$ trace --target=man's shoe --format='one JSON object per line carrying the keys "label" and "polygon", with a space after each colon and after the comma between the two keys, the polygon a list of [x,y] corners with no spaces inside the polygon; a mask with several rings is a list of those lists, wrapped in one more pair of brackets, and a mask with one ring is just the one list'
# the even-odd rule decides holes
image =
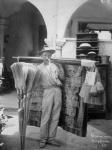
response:
{"label": "man's shoe", "polygon": [[52,141],[47,141],[47,144],[53,145],[59,147],[61,146],[59,143],[54,140],[50,140]]}
{"label": "man's shoe", "polygon": [[41,140],[39,147],[40,145],[40,148],[44,148],[46,146],[46,142],[42,142]]}

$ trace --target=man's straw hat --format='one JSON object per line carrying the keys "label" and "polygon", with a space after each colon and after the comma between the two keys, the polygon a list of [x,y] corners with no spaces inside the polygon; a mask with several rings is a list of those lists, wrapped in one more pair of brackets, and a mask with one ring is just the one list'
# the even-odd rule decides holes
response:
{"label": "man's straw hat", "polygon": [[40,52],[41,55],[43,52],[49,52],[53,54],[54,52],[55,54],[55,49],[51,48],[49,48],[46,44]]}

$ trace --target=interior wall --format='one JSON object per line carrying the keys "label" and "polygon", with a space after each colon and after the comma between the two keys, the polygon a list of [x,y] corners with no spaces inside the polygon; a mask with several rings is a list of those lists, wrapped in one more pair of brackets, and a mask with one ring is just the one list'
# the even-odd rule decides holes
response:
{"label": "interior wall", "polygon": [[65,35],[65,37],[75,37],[77,32],[77,24],[79,21],[92,22],[99,22],[97,23],[103,22],[112,23],[112,7],[111,9],[106,5],[102,4],[100,0],[89,0],[83,4],[75,11],[74,12],[70,19],[66,28]]}
{"label": "interior wall", "polygon": [[[44,25],[45,28],[45,24],[39,13],[36,8],[29,4],[26,4],[22,6],[20,10],[12,15],[8,18],[9,22],[6,32],[5,31],[6,37],[8,34],[8,37],[7,41],[4,46],[4,55],[6,60],[6,64],[8,68],[13,62],[12,56],[31,56],[36,54],[40,49],[39,37],[39,30],[40,26]],[[45,35],[44,35],[45,37],[47,36]]]}

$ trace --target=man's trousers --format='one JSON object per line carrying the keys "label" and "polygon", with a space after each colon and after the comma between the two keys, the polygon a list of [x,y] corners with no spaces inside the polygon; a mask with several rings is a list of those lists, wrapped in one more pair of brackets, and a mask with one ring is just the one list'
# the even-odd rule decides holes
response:
{"label": "man's trousers", "polygon": [[42,105],[42,115],[41,120],[40,133],[40,137],[43,142],[49,140],[49,141],[54,139],[56,136],[56,135],[58,124],[60,113],[62,102],[62,96],[61,89],[58,87],[54,87],[46,89],[44,91]]}

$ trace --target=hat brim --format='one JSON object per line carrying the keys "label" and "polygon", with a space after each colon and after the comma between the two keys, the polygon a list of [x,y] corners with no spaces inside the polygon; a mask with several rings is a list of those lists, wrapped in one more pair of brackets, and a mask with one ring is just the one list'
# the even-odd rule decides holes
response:
{"label": "hat brim", "polygon": [[40,51],[40,55],[41,54],[45,52],[49,52],[53,54],[54,52],[55,54],[55,50],[51,49],[49,50],[44,50]]}

